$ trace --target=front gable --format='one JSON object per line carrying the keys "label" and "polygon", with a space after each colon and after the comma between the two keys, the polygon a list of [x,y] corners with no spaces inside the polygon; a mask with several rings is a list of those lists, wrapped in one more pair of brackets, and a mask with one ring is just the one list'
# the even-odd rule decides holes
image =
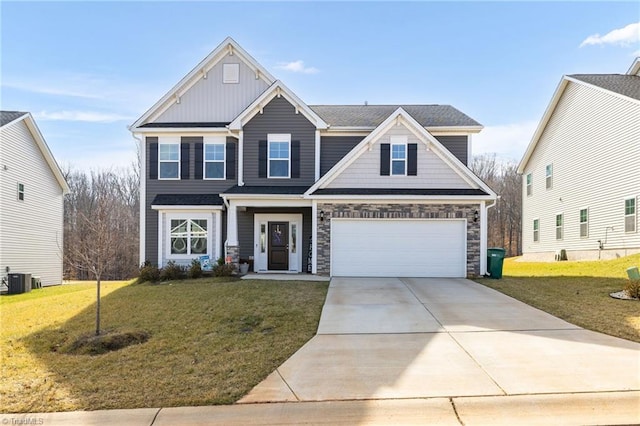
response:
{"label": "front gable", "polygon": [[[405,189],[409,190],[422,189],[455,190],[479,190],[476,194],[482,193],[494,197],[495,193],[478,178],[433,136],[401,108],[399,108],[361,142],[312,187],[307,192],[307,196],[318,190],[349,188],[366,190]],[[394,155],[390,153],[392,144],[406,144],[406,174],[393,175],[391,162]]]}

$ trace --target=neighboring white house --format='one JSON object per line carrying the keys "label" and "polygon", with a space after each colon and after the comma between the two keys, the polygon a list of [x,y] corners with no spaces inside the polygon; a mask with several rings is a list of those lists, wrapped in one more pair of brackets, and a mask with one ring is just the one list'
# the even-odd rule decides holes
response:
{"label": "neighboring white house", "polygon": [[565,249],[569,260],[621,257],[640,252],[640,227],[638,216],[640,197],[640,59],[637,58],[627,74],[585,74],[564,76],[561,81],[518,167],[518,172],[523,175],[523,255],[526,260],[553,260],[556,252]]}
{"label": "neighboring white house", "polygon": [[62,283],[63,267],[62,255],[63,233],[63,207],[64,195],[70,190],[63,175],[30,113],[10,111],[0,111],[0,276],[5,277],[8,269],[11,273],[27,273],[40,277],[43,285],[54,285]]}

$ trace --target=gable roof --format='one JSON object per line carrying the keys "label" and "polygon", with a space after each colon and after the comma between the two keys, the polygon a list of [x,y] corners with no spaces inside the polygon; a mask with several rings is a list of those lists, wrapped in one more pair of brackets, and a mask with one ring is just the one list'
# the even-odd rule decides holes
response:
{"label": "gable roof", "polygon": [[473,127],[478,131],[482,130],[482,125],[457,109],[449,105],[313,105],[309,106],[332,127],[351,127],[374,128],[378,126],[397,109],[401,108],[412,116],[422,127]]}
{"label": "gable roof", "polygon": [[24,121],[35,142],[63,191],[63,195],[69,193],[70,189],[62,172],[34,120],[31,114],[27,112],[11,111],[0,111],[0,128],[12,126],[21,121]]}
{"label": "gable roof", "polygon": [[522,174],[537,145],[537,144],[554,112],[556,107],[569,83],[573,83],[597,88],[598,90],[602,90],[614,96],[629,100],[635,103],[639,103],[640,99],[640,76],[628,74],[640,71],[640,63],[637,57],[627,75],[613,74],[583,74],[567,75],[563,76],[554,93],[551,100],[544,113],[520,162],[516,172]]}
{"label": "gable roof", "polygon": [[576,74],[567,76],[569,77],[601,88],[633,99],[640,100],[640,77],[635,75],[603,74]]}
{"label": "gable roof", "polygon": [[[320,179],[306,191],[305,196],[313,196],[316,191],[320,189],[324,189],[329,184],[360,156],[391,127],[399,123],[403,124],[437,155],[463,179],[471,186],[483,190],[488,197],[495,198],[496,194],[479,178],[448,150],[417,121],[406,111],[400,106],[346,155]],[[321,195],[321,192],[314,195]]]}
{"label": "gable roof", "polygon": [[262,110],[270,101],[276,97],[283,97],[296,108],[296,112],[300,112],[313,124],[319,129],[323,129],[327,128],[326,122],[280,81],[276,81],[229,124],[228,128],[231,130],[241,130],[243,126]]}
{"label": "gable roof", "polygon": [[227,37],[224,41],[196,66],[166,94],[128,128],[132,130],[144,124],[148,121],[158,116],[170,107],[174,98],[189,90],[195,84],[228,53],[232,53],[237,56],[255,72],[257,77],[261,78],[269,84],[271,84],[275,81],[274,77],[230,37]]}

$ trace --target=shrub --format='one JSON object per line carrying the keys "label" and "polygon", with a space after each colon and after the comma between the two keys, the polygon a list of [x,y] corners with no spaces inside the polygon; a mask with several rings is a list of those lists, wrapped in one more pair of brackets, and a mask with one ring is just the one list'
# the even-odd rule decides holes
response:
{"label": "shrub", "polygon": [[185,269],[182,265],[177,264],[173,261],[169,261],[165,267],[161,269],[160,274],[160,280],[165,281],[173,280],[177,280],[185,277]]}
{"label": "shrub", "polygon": [[147,259],[141,266],[139,271],[139,275],[135,283],[151,282],[155,282],[159,281],[160,277],[160,271],[158,267],[152,264]]}
{"label": "shrub", "polygon": [[225,277],[232,276],[234,273],[234,265],[232,264],[226,264],[222,263],[224,264],[219,264],[215,267],[213,269],[213,275],[217,277]]}
{"label": "shrub", "polygon": [[190,278],[198,278],[202,277],[203,273],[200,262],[198,259],[193,259],[189,268],[187,271],[187,277]]}
{"label": "shrub", "polygon": [[225,264],[225,260],[222,256],[217,259],[217,265],[220,266],[224,265]]}
{"label": "shrub", "polygon": [[640,299],[640,280],[637,280],[629,279],[624,288],[625,293],[630,297],[638,299]]}

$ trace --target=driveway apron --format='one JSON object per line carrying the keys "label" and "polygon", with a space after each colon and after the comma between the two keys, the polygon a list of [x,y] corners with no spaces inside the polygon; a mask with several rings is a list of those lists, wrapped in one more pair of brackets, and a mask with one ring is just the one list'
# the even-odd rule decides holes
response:
{"label": "driveway apron", "polygon": [[474,282],[464,279],[424,278],[332,278],[318,329],[318,334],[239,402],[243,403],[268,402],[487,396],[640,390],[640,344],[585,330]]}

